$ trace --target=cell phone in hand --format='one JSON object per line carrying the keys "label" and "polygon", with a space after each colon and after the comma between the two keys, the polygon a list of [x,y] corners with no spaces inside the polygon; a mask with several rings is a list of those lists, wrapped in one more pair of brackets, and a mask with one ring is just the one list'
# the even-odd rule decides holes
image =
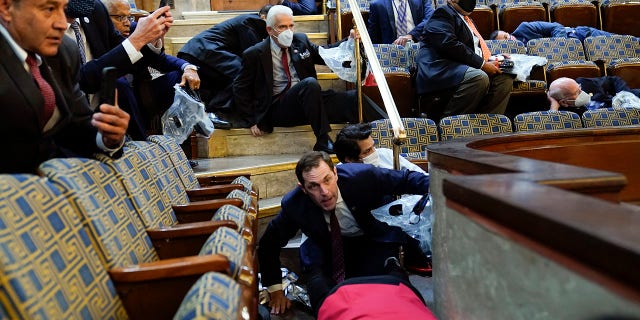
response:
{"label": "cell phone in hand", "polygon": [[[160,3],[158,8],[161,8],[168,5],[168,0],[160,0]],[[160,18],[160,17],[164,17],[167,15],[165,14],[164,13],[157,17]]]}
{"label": "cell phone in hand", "polygon": [[114,67],[105,67],[102,71],[102,81],[100,95],[100,104],[104,104],[117,105],[116,98],[116,91],[117,69]]}

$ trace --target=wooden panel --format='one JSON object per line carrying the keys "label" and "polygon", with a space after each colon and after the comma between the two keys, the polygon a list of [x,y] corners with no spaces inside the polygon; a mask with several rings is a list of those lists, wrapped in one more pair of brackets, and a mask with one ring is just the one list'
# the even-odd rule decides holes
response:
{"label": "wooden panel", "polygon": [[265,5],[270,2],[266,0],[210,0],[211,10],[215,11],[234,10],[253,10],[257,11],[258,10]]}

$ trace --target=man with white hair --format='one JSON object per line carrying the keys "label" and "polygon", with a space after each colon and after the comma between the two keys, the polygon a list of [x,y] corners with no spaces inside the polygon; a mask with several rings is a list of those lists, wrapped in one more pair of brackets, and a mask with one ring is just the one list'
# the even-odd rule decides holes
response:
{"label": "man with white hair", "polygon": [[277,4],[269,10],[266,21],[269,37],[261,42],[247,49],[243,54],[242,62],[243,68],[239,76],[235,79],[233,87],[235,107],[242,125],[250,128],[253,135],[258,136],[271,131],[274,126],[293,126],[310,124],[316,137],[316,142],[313,149],[333,153],[331,141],[328,134],[331,130],[330,123],[341,122],[353,122],[357,120],[356,109],[356,96],[354,90],[345,92],[322,91],[317,79],[315,64],[326,64],[319,53],[319,47],[311,42],[304,33],[294,33],[295,28],[292,9]]}

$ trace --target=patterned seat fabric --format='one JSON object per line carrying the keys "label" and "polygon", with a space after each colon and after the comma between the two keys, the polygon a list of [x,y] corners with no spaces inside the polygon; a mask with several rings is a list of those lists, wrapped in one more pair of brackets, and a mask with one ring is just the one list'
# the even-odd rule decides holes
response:
{"label": "patterned seat fabric", "polygon": [[374,50],[376,54],[382,68],[385,73],[392,72],[404,72],[409,73],[408,50],[410,49],[400,45],[388,44],[373,44]]}
{"label": "patterned seat fabric", "polygon": [[239,199],[243,202],[242,209],[248,211],[252,208],[256,211],[257,211],[256,204],[253,197],[245,192],[240,190],[234,189],[236,190],[232,190],[227,196],[226,199],[231,199],[235,198]]}
{"label": "patterned seat fabric", "polygon": [[554,77],[547,80],[552,81],[559,77],[566,76],[574,78],[578,76],[590,77],[599,76],[600,72],[596,64],[591,61],[587,61],[582,44],[578,39],[572,38],[542,38],[529,40],[527,44],[528,54],[535,55],[547,58],[549,62],[546,69],[547,74],[553,73]]}
{"label": "patterned seat fabric", "polygon": [[174,167],[178,170],[180,176],[183,181],[186,190],[199,188],[200,186],[194,172],[189,164],[186,156],[180,146],[173,140],[163,135],[152,135],[148,137],[148,141],[150,141],[159,144],[170,157],[173,162]]}
{"label": "patterned seat fabric", "polygon": [[219,254],[227,257],[230,262],[230,274],[233,279],[237,278],[243,266],[250,266],[247,262],[247,256],[246,243],[242,237],[237,231],[227,227],[223,227],[216,229],[206,241],[199,253],[200,256],[213,255]]}
{"label": "patterned seat fabric", "polygon": [[101,261],[74,208],[64,196],[62,192],[43,178],[32,175],[0,175],[0,277],[2,285],[0,292],[0,301],[3,319],[126,319],[125,310]]}
{"label": "patterned seat fabric", "polygon": [[239,314],[249,314],[248,306],[240,306],[241,302],[241,286],[231,278],[223,274],[212,272],[208,272],[203,275],[192,287],[186,295],[173,320],[202,319],[237,319]]}
{"label": "patterned seat fabric", "polygon": [[529,80],[522,82],[523,81],[518,81],[514,82],[513,86],[512,93],[519,92],[546,92],[547,86],[546,82],[541,80]]}
{"label": "patterned seat fabric", "polygon": [[518,40],[485,40],[486,43],[489,49],[492,54],[526,54],[527,50],[525,44]]}
{"label": "patterned seat fabric", "polygon": [[[341,13],[351,12],[352,10],[348,1],[346,0],[339,0]],[[359,10],[363,12],[369,12],[369,0],[358,0]]]}
{"label": "patterned seat fabric", "polygon": [[91,159],[73,158],[47,160],[38,168],[51,182],[63,191],[65,195],[73,204],[88,232],[93,238],[109,269],[119,267],[154,261],[159,259],[144,226],[122,184],[117,178],[114,170],[105,164]]}
{"label": "patterned seat fabric", "polygon": [[462,137],[466,137],[504,133],[512,133],[512,127],[510,119],[503,115],[497,114],[465,114],[463,115],[459,115],[446,117],[441,120],[439,125],[441,141],[446,141]]}
{"label": "patterned seat fabric", "polygon": [[589,37],[585,39],[584,43],[589,60],[594,61],[603,61],[607,64],[618,59],[633,58],[640,58],[640,46],[639,39],[635,37],[627,35],[614,35],[610,36],[601,36]]}
{"label": "patterned seat fabric", "polygon": [[513,123],[516,132],[529,131],[535,131],[556,130],[569,129],[582,128],[582,122],[580,116],[574,112],[566,111],[541,111],[539,112],[531,112],[517,115],[514,119]]}
{"label": "patterned seat fabric", "polygon": [[251,216],[244,210],[238,207],[230,205],[224,205],[217,210],[212,218],[213,221],[217,221],[228,220],[232,221],[236,224],[238,228],[236,231],[242,234],[245,239],[247,243],[253,245],[255,242],[255,238],[253,234],[252,227],[255,222],[255,218]]}
{"label": "patterned seat fabric", "polygon": [[[418,118],[401,118],[407,137],[407,143],[401,146],[401,156],[407,156],[410,152],[412,157],[421,157],[413,159],[426,159],[426,148],[429,143],[433,143],[438,141],[437,127],[434,121],[430,119]],[[393,132],[389,119],[382,119],[371,122],[372,131],[371,135],[377,147],[393,149]]]}
{"label": "patterned seat fabric", "polygon": [[640,125],[640,110],[633,108],[614,109],[612,108],[606,109],[597,109],[585,111],[582,115],[582,120],[585,128],[590,127],[608,127],[615,126]]}

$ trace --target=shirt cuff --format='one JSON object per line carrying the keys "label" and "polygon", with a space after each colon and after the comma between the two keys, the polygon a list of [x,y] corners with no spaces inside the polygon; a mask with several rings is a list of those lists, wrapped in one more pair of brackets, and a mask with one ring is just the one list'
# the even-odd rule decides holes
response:
{"label": "shirt cuff", "polygon": [[157,42],[158,46],[156,46],[152,43],[148,43],[147,45],[154,53],[159,54],[162,52],[163,44],[162,39],[158,39]]}
{"label": "shirt cuff", "polygon": [[280,284],[275,284],[268,287],[267,286],[267,291],[270,293],[281,290],[283,290],[283,286],[281,282]]}
{"label": "shirt cuff", "polygon": [[128,55],[130,60],[133,65],[143,57],[143,55],[140,51],[136,50],[129,40],[130,39],[125,39],[122,43],[123,46]]}
{"label": "shirt cuff", "polygon": [[113,156],[116,152],[122,148],[125,142],[125,139],[123,139],[118,147],[114,149],[113,148],[109,148],[104,144],[102,135],[99,131],[96,136],[96,144],[99,148],[110,156]]}

